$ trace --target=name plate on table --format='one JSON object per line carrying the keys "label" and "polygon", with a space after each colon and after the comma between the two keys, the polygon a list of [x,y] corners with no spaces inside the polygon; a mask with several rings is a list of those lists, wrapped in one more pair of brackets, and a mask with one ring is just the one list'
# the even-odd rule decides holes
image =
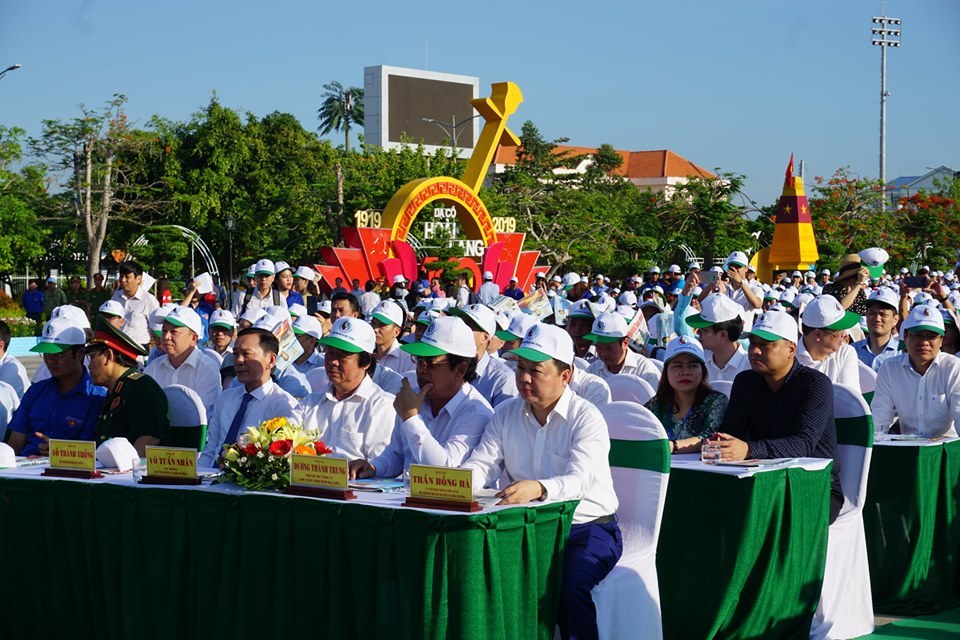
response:
{"label": "name plate on table", "polygon": [[189,448],[146,446],[147,475],[138,482],[142,484],[195,485],[202,483],[197,474],[197,449]]}
{"label": "name plate on table", "polygon": [[466,469],[440,467],[412,464],[410,468],[410,495],[402,506],[472,512],[480,510],[480,504],[474,500],[472,482],[472,470]]}
{"label": "name plate on table", "polygon": [[342,458],[292,454],[290,460],[290,486],[285,489],[285,493],[297,495],[345,500],[351,500],[356,498],[354,492],[348,488],[348,461]]}
{"label": "name plate on table", "polygon": [[49,468],[43,472],[43,476],[83,478],[102,478],[103,474],[96,470],[96,444],[91,441],[85,441],[49,439]]}

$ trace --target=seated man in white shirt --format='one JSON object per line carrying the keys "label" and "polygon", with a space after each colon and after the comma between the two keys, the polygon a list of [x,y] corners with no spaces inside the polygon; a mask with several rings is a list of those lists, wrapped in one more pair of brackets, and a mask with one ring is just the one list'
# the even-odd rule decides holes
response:
{"label": "seated man in white shirt", "polygon": [[315,368],[323,366],[323,358],[318,354],[316,349],[318,342],[323,336],[323,330],[321,322],[312,316],[304,315],[295,320],[292,327],[298,341],[303,349],[303,353],[293,362],[293,367],[302,374],[306,374]]}
{"label": "seated man in white shirt", "polygon": [[875,371],[879,371],[880,366],[884,360],[899,355],[901,350],[901,341],[895,334],[897,326],[900,321],[899,309],[900,305],[900,296],[889,287],[882,286],[869,295],[866,305],[867,337],[856,342],[852,345],[860,361],[869,366]]}
{"label": "seated man in white shirt", "polygon": [[405,471],[411,463],[451,467],[458,467],[467,459],[480,440],[485,426],[493,412],[489,404],[470,383],[476,376],[476,347],[470,329],[460,318],[446,316],[435,319],[420,341],[402,346],[403,350],[417,357],[417,380],[420,391],[415,393],[405,378],[394,404],[397,413],[396,424],[391,442],[379,456],[371,461],[355,460],[350,463],[350,478],[382,477],[393,478]]}
{"label": "seated man in white shirt", "polygon": [[899,419],[899,433],[914,434],[926,437],[956,436],[956,424],[960,419],[960,360],[941,351],[944,323],[939,310],[923,303],[914,307],[903,323],[902,328],[908,352],[885,360],[879,369],[874,397],[871,407],[876,428],[886,431]]}
{"label": "seated man in white shirt", "polygon": [[11,337],[11,330],[6,323],[0,320],[0,381],[8,383],[13,389],[18,399],[22,399],[24,394],[30,383],[25,367],[18,359],[8,353]]}
{"label": "seated man in white shirt", "polygon": [[198,340],[203,331],[201,318],[191,307],[177,306],[168,313],[163,321],[161,338],[164,354],[151,361],[144,369],[144,373],[152,378],[163,388],[173,385],[183,385],[195,391],[203,403],[209,417],[221,390],[219,366],[198,348]]}
{"label": "seated man in white shirt", "polygon": [[240,385],[222,392],[216,401],[213,412],[209,417],[207,444],[198,461],[199,466],[214,467],[221,454],[224,446],[234,444],[238,436],[244,433],[248,427],[255,427],[266,420],[283,416],[295,424],[302,420],[302,411],[293,396],[281,389],[271,378],[279,352],[279,342],[276,336],[269,331],[251,327],[240,331],[234,346],[234,370]]}
{"label": "seated man in white shirt", "polygon": [[835,384],[842,384],[855,390],[859,389],[859,372],[858,361],[855,350],[845,342],[847,329],[859,324],[859,316],[854,312],[846,311],[832,295],[821,295],[812,300],[805,308],[802,315],[802,337],[797,343],[796,359],[801,364],[822,372]]}
{"label": "seated man in white shirt", "polygon": [[370,321],[376,336],[376,350],[374,354],[379,365],[390,369],[401,374],[415,369],[415,363],[410,355],[401,351],[398,339],[403,327],[406,315],[405,309],[393,299],[387,299],[380,303],[373,311]]}
{"label": "seated man in white shirt", "polygon": [[537,325],[530,329],[520,347],[512,352],[519,357],[517,374],[520,396],[497,407],[479,445],[463,466],[473,470],[475,486],[494,486],[505,470],[510,484],[496,495],[502,500],[497,504],[522,504],[540,500],[579,500],[565,550],[558,624],[563,638],[597,638],[596,613],[590,591],[612,570],[622,553],[622,540],[615,513],[619,505],[614,489],[608,460],[610,444],[606,423],[597,409],[568,389],[574,354],[572,339],[561,329],[548,325]]}
{"label": "seated man in white shirt", "polygon": [[494,408],[502,402],[518,395],[513,371],[500,358],[492,358],[488,352],[488,346],[491,338],[497,331],[496,313],[484,304],[475,304],[459,309],[452,309],[451,314],[460,317],[471,330],[478,354],[477,379],[471,383]]}
{"label": "seated man in white shirt", "polygon": [[699,329],[698,336],[705,353],[708,378],[711,382],[722,381],[733,381],[740,372],[751,368],[746,352],[740,346],[739,341],[743,328],[743,321],[741,315],[742,307],[725,295],[711,294],[701,301],[701,313],[686,318],[686,323],[692,327]]}
{"label": "seated man in white shirt", "polygon": [[334,322],[330,334],[319,341],[326,347],[324,365],[329,382],[328,386],[313,393],[303,401],[304,429],[318,429],[320,440],[334,448],[336,454],[351,459],[373,459],[381,453],[390,441],[395,424],[394,396],[384,391],[372,382],[371,373],[378,365],[373,356],[375,345],[374,331],[367,323],[355,318],[341,318]]}
{"label": "seated man in white shirt", "polygon": [[627,323],[624,317],[616,313],[603,313],[594,320],[591,333],[583,337],[596,344],[597,358],[586,371],[605,379],[617,374],[631,374],[645,380],[655,389],[659,386],[660,370],[645,357],[632,351],[628,346]]}

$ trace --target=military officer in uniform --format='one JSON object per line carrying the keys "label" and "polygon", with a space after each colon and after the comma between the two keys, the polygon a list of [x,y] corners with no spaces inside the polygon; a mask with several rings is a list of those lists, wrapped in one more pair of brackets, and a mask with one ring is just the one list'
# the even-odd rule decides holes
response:
{"label": "military officer in uniform", "polygon": [[168,406],[166,396],[157,382],[150,377],[138,372],[136,368],[136,357],[148,355],[146,351],[128,336],[112,325],[98,319],[94,336],[85,347],[85,352],[89,357],[89,371],[94,384],[106,387],[108,391],[95,431],[97,445],[113,437],[126,437],[134,446],[141,457],[145,456],[145,446],[158,445],[167,440],[169,435]]}

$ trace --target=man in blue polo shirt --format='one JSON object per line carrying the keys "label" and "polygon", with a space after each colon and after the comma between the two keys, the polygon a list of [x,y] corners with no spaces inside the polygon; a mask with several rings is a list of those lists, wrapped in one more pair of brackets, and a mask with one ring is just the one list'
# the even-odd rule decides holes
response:
{"label": "man in blue polo shirt", "polygon": [[84,330],[66,318],[56,318],[45,324],[39,343],[30,350],[42,354],[44,363],[52,376],[30,386],[8,425],[10,433],[9,444],[19,456],[47,454],[46,440],[50,438],[80,440],[94,440],[96,424],[107,390],[93,384],[84,364],[83,346],[87,339]]}

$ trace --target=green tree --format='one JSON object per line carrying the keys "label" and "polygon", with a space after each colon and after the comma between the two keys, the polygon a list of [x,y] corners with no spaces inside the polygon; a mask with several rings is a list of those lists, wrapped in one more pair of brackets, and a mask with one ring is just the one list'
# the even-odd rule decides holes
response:
{"label": "green tree", "polygon": [[43,167],[35,164],[27,165],[16,172],[12,170],[12,165],[22,162],[22,145],[25,135],[24,130],[0,125],[0,229],[4,229],[0,236],[0,273],[11,273],[33,265],[45,252],[45,240],[51,231],[45,226],[37,224],[37,213],[45,210],[48,205]]}
{"label": "green tree", "polygon": [[320,122],[319,130],[322,135],[326,135],[334,130],[344,132],[344,151],[349,153],[350,147],[350,130],[353,125],[363,127],[365,114],[364,99],[364,92],[363,88],[353,87],[345,88],[341,83],[334,81],[324,85],[323,101],[318,111]]}

